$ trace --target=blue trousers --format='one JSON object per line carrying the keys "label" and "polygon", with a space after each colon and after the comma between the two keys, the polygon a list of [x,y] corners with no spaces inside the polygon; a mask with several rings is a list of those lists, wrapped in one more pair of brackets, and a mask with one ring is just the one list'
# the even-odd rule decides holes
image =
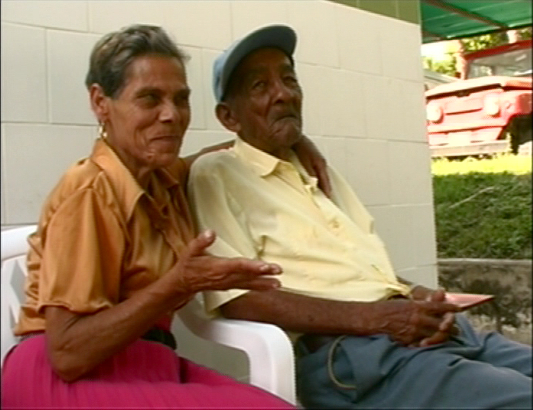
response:
{"label": "blue trousers", "polygon": [[442,344],[425,348],[407,348],[393,341],[386,335],[377,335],[368,337],[342,336],[310,354],[301,342],[297,342],[297,389],[300,402],[306,408],[382,408],[433,409],[438,408],[483,409],[532,408],[532,348],[509,340],[495,332],[484,334],[477,334],[463,315],[457,315],[457,323],[461,331],[459,335]]}

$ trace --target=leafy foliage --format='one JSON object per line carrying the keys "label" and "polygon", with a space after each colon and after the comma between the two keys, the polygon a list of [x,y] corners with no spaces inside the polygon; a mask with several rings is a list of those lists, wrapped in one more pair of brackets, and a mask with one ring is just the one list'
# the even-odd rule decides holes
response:
{"label": "leafy foliage", "polygon": [[518,35],[521,41],[522,40],[531,39],[532,37],[532,27],[527,27],[518,31]]}
{"label": "leafy foliage", "polygon": [[451,76],[455,76],[456,72],[456,67],[455,69],[456,64],[454,55],[448,54],[446,59],[442,60],[438,60],[436,61],[430,57],[423,57],[423,68],[428,69],[432,71]]}
{"label": "leafy foliage", "polygon": [[489,34],[474,37],[461,39],[460,42],[462,43],[465,52],[470,52],[487,49],[508,43],[508,35],[504,32],[499,33]]}
{"label": "leafy foliage", "polygon": [[532,226],[531,207],[532,203],[531,180],[531,157],[519,157],[507,155],[492,159],[460,161],[437,160],[433,164],[433,181],[437,235],[438,256],[444,258],[485,258],[508,259],[532,259]]}
{"label": "leafy foliage", "polygon": [[[463,53],[467,53],[490,48],[509,43],[509,38],[506,32],[499,33],[495,33],[465,38],[459,40]],[[432,71],[448,75],[453,77],[458,75],[457,66],[457,54],[460,50],[455,49],[453,45],[457,43],[451,40],[449,49],[444,59],[436,61],[429,57],[423,57],[423,67]],[[532,27],[528,27],[517,30],[518,39],[523,40],[532,38]]]}

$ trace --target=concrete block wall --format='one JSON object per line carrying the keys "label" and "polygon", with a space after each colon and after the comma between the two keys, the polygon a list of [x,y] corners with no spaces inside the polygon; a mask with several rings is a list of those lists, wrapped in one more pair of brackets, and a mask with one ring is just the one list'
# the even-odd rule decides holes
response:
{"label": "concrete block wall", "polygon": [[[183,155],[231,137],[213,116],[214,100],[211,90],[211,68],[214,58],[236,38],[261,25],[277,22],[289,24],[296,29],[299,39],[295,56],[297,70],[304,92],[304,111],[305,131],[322,149],[330,163],[344,174],[376,219],[377,229],[389,248],[394,267],[404,277],[433,287],[437,284],[436,253],[429,152],[426,140],[422,68],[420,62],[421,28],[415,24],[328,1],[37,1],[7,0],[1,2],[2,85],[1,141],[2,145],[1,220],[2,228],[36,222],[44,199],[67,167],[78,159],[88,155],[97,132],[84,84],[90,50],[100,35],[133,23],[149,23],[163,26],[192,58],[187,66],[192,95],[192,122],[183,147]],[[224,359],[198,342],[185,342],[181,346],[191,345],[193,358],[204,357],[208,365]]]}

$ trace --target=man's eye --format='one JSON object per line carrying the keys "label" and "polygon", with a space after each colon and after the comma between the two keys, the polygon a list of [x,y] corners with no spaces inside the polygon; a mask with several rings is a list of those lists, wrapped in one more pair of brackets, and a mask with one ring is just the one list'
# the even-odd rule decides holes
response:
{"label": "man's eye", "polygon": [[296,77],[294,76],[286,76],[285,78],[285,82],[288,84],[297,85],[298,83],[298,81]]}
{"label": "man's eye", "polygon": [[264,88],[266,85],[266,81],[262,80],[258,81],[257,81],[252,84],[252,89],[254,90],[258,90]]}

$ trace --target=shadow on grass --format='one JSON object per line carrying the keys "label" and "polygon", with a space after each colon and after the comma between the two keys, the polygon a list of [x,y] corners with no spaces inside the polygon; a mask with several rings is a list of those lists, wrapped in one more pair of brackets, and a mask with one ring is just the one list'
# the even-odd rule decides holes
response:
{"label": "shadow on grass", "polygon": [[531,174],[518,175],[510,173],[483,173],[474,172],[466,174],[433,175],[433,182],[438,254],[439,258],[484,258],[507,259],[532,259],[532,220],[531,211],[532,197]]}

